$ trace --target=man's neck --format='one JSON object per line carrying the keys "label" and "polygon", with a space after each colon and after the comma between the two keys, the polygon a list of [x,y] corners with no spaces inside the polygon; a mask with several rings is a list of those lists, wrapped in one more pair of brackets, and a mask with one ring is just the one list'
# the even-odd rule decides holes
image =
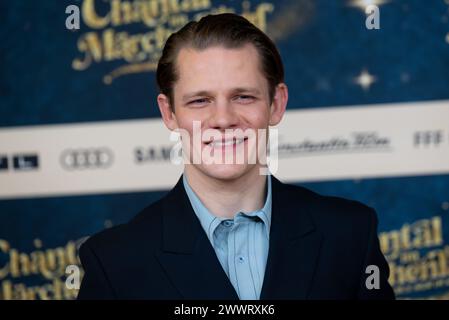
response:
{"label": "man's neck", "polygon": [[225,218],[233,218],[235,214],[241,211],[245,212],[249,212],[261,209],[264,204],[266,195],[265,190],[267,178],[265,175],[260,175],[257,167],[238,178],[233,180],[226,180],[216,179],[206,175],[190,165],[186,165],[184,173],[190,186],[207,209],[213,214],[218,217]]}

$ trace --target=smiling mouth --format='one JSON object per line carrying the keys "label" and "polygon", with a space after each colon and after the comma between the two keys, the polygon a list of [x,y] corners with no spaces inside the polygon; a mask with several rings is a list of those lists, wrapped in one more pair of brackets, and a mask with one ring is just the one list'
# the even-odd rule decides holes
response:
{"label": "smiling mouth", "polygon": [[241,144],[242,143],[247,140],[247,137],[243,138],[235,138],[219,140],[215,140],[207,142],[205,144],[213,148],[218,148],[229,147]]}

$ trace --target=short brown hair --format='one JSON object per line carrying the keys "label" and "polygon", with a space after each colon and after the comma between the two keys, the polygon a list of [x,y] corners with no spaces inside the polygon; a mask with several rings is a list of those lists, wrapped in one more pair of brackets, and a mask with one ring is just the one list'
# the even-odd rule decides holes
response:
{"label": "short brown hair", "polygon": [[160,92],[166,95],[169,99],[172,110],[174,110],[173,87],[178,78],[176,70],[176,60],[179,52],[182,48],[189,47],[199,50],[203,50],[213,46],[222,46],[226,48],[240,48],[248,43],[253,44],[259,53],[261,64],[261,70],[268,82],[270,99],[272,102],[275,92],[275,87],[280,83],[284,82],[284,69],[280,55],[274,43],[268,36],[242,16],[229,13],[214,15],[207,15],[197,22],[193,21],[188,23],[178,31],[169,36],[166,42],[157,68],[156,77]]}

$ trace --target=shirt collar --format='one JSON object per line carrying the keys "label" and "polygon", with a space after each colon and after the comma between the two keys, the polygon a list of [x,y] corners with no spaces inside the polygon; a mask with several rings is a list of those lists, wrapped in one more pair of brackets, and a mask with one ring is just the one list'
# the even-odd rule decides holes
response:
{"label": "shirt collar", "polygon": [[[213,245],[213,235],[215,230],[222,221],[227,219],[217,217],[210,212],[204,205],[190,186],[184,173],[183,178],[183,184],[193,209],[208,237]],[[266,234],[268,238],[271,224],[272,199],[271,180],[271,175],[267,175],[267,192],[264,206],[258,210],[250,212],[237,212],[234,219],[237,219],[241,216],[256,216],[262,220],[265,226]]]}

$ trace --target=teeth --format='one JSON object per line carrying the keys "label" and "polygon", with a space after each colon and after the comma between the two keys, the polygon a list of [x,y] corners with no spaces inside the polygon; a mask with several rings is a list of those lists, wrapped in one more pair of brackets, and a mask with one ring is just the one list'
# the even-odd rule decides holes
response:
{"label": "teeth", "polygon": [[227,140],[223,142],[222,140],[216,141],[212,141],[210,144],[210,146],[214,148],[216,147],[231,146],[235,144],[237,145],[241,143],[246,139],[243,138],[241,139],[233,139]]}

